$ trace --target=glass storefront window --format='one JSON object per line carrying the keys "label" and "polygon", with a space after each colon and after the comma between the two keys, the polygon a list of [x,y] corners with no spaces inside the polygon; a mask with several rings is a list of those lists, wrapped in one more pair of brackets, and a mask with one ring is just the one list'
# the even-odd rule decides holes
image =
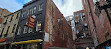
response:
{"label": "glass storefront window", "polygon": [[31,44],[26,44],[14,46],[16,47],[13,49],[38,49],[39,48],[37,43],[33,43]]}
{"label": "glass storefront window", "polygon": [[29,49],[38,49],[37,45],[38,47],[37,43],[33,43],[35,44],[29,44]]}

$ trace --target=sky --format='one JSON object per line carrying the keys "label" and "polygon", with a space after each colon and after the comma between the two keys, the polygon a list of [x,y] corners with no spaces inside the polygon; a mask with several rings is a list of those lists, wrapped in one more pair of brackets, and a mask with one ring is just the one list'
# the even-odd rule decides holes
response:
{"label": "sky", "polygon": [[[61,12],[65,17],[68,16],[73,15],[73,12],[78,11],[83,9],[82,6],[82,1],[80,0],[53,0],[53,1],[59,9]],[[22,9],[22,6],[26,3],[32,0],[0,0],[0,8],[4,8],[10,11],[10,12],[14,12],[20,9]]]}

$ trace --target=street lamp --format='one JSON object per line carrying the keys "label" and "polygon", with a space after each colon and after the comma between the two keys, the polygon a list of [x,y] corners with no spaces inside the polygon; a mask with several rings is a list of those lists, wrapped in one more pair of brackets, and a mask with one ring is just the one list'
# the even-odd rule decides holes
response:
{"label": "street lamp", "polygon": [[107,9],[110,8],[111,8],[111,0],[106,0],[106,1],[108,4],[101,6],[100,5],[99,0],[96,0],[96,3],[95,4],[97,8],[98,8],[100,13],[102,13],[100,12],[104,9],[110,22],[111,25],[111,21],[110,16]]}

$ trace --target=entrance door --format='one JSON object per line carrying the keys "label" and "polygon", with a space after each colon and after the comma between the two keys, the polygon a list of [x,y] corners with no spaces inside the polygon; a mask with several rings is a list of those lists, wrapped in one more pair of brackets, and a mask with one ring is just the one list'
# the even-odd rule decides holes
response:
{"label": "entrance door", "polygon": [[4,49],[4,46],[0,46],[0,49]]}
{"label": "entrance door", "polygon": [[26,44],[24,44],[23,47],[23,49],[28,49],[28,45]]}
{"label": "entrance door", "polygon": [[38,44],[36,43],[32,43],[34,44],[28,44],[28,48],[31,49],[38,49]]}
{"label": "entrance door", "polygon": [[6,49],[11,49],[9,48],[10,44],[6,44]]}

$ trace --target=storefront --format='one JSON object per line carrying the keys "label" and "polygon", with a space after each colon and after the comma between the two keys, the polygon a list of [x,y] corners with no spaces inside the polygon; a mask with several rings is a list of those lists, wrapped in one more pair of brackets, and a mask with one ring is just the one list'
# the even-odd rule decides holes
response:
{"label": "storefront", "polygon": [[32,40],[24,41],[16,42],[12,43],[13,47],[12,45],[12,49],[42,49],[42,44],[43,44],[41,39],[36,39],[38,40]]}
{"label": "storefront", "polygon": [[0,39],[0,49],[6,49],[7,46],[6,39]]}

